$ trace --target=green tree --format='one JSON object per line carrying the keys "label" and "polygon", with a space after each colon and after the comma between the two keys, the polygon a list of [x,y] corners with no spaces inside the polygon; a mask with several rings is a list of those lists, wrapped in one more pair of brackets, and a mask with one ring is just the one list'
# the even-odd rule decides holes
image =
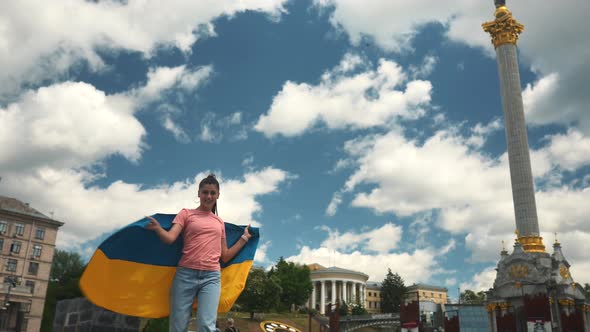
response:
{"label": "green tree", "polygon": [[281,288],[280,302],[283,309],[290,309],[292,305],[303,305],[310,297],[313,287],[308,266],[285,261],[283,257],[280,258],[276,265],[270,270],[269,275],[277,280]]}
{"label": "green tree", "polygon": [[79,280],[84,270],[84,264],[79,253],[65,251],[56,249],[54,254],[46,296],[46,300],[44,308],[41,329],[42,332],[48,332],[52,331],[53,319],[55,312],[56,303],[61,300],[75,298],[82,296],[79,286]]}
{"label": "green tree", "polygon": [[352,305],[351,314],[354,315],[367,315],[368,313],[366,309],[363,306],[359,305]]}
{"label": "green tree", "polygon": [[348,316],[349,312],[349,308],[346,302],[343,301],[340,305],[339,308],[339,313],[341,317],[344,316]]}
{"label": "green tree", "polygon": [[388,268],[388,272],[381,286],[381,307],[383,312],[388,313],[399,312],[401,304],[407,291],[404,281],[400,275],[396,273],[392,273],[391,269]]}
{"label": "green tree", "polygon": [[590,299],[590,285],[589,283],[585,283],[583,288],[585,292],[587,299]]}
{"label": "green tree", "polygon": [[476,293],[472,290],[466,289],[465,291],[461,293],[461,298],[460,296],[461,303],[470,304],[483,304],[485,300],[485,293],[482,291]]}
{"label": "green tree", "polygon": [[255,312],[267,312],[278,306],[280,298],[281,288],[276,279],[271,277],[261,268],[253,267],[250,272],[244,289],[237,301],[237,304],[244,310],[250,312],[250,318],[253,319]]}

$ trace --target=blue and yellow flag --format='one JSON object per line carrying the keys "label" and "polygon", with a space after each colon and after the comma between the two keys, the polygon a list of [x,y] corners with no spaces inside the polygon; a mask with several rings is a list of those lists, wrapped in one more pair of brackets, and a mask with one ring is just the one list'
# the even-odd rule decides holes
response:
{"label": "blue and yellow flag", "polygon": [[[149,318],[161,318],[169,315],[169,293],[177,264],[180,260],[183,243],[181,235],[171,246],[162,243],[155,232],[145,229],[149,220],[144,218],[125,227],[107,238],[97,249],[87,266],[80,280],[80,287],[86,298],[96,305],[121,314]],[[228,263],[221,262],[221,294],[218,312],[226,312],[230,310],[243,289],[255,255],[259,238],[258,228],[250,227],[252,237],[237,255]],[[225,223],[226,236],[228,248],[237,242],[244,231],[244,226]],[[167,214],[156,214],[154,216],[165,230],[170,229],[175,215]]]}

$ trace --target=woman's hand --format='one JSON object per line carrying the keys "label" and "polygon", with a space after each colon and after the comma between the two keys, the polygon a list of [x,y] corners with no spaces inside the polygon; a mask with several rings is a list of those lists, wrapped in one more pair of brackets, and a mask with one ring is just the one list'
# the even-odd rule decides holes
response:
{"label": "woman's hand", "polygon": [[159,228],[161,228],[161,226],[158,221],[154,218],[150,216],[146,216],[146,218],[150,220],[146,226],[144,227],[149,230],[155,231]]}
{"label": "woman's hand", "polygon": [[249,225],[245,227],[244,232],[244,234],[243,235],[247,237],[249,240],[252,236],[249,231],[250,225],[249,223]]}

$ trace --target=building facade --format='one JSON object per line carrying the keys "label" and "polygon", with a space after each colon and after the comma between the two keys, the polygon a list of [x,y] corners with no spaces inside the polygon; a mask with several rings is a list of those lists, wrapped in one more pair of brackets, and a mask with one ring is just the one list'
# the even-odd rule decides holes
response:
{"label": "building facade", "polygon": [[448,290],[447,288],[424,284],[413,284],[408,287],[406,295],[406,302],[418,301],[423,302],[429,301],[433,302],[437,304],[446,304],[448,300],[447,296]]}
{"label": "building facade", "polygon": [[368,281],[366,284],[366,303],[365,308],[369,314],[377,313],[381,312],[381,282]]}
{"label": "building facade", "polygon": [[0,257],[2,265],[0,269],[0,277],[2,281],[0,285],[0,331],[39,331],[41,324],[51,266],[55,249],[55,245],[58,229],[64,224],[42,214],[25,203],[13,198],[0,196]]}
{"label": "building facade", "polygon": [[317,310],[322,314],[325,314],[325,309],[327,304],[334,304],[344,302],[348,304],[365,304],[366,298],[366,284],[369,276],[363,273],[336,267],[332,267],[326,268],[318,264],[309,265],[310,271],[310,275],[313,286],[311,297],[309,301],[309,306]]}

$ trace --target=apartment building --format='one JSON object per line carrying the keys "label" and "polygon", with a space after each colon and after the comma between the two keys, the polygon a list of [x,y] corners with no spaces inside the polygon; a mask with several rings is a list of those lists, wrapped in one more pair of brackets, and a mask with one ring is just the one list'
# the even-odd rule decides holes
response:
{"label": "apartment building", "polygon": [[27,204],[16,199],[0,195],[0,259],[1,263],[0,272],[0,331],[19,331],[36,332],[40,330],[41,322],[58,229],[64,224],[44,215]]}

